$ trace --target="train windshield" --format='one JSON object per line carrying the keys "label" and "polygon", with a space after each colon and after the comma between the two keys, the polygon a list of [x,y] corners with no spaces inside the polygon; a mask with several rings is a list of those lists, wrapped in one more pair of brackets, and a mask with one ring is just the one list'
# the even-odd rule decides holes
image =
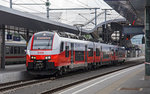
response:
{"label": "train windshield", "polygon": [[52,43],[54,35],[54,34],[50,32],[46,32],[44,33],[39,33],[34,35],[33,46],[32,50],[33,49],[52,49]]}

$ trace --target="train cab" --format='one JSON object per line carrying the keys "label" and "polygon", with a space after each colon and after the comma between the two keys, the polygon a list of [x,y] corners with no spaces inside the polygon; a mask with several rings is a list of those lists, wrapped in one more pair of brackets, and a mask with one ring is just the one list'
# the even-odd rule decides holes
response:
{"label": "train cab", "polygon": [[33,35],[29,42],[29,44],[27,48],[27,54],[26,58],[27,68],[29,70],[37,70],[50,69],[55,68],[54,66],[54,62],[56,61],[53,61],[55,57],[54,54],[57,54],[57,52],[54,47],[55,47],[57,46],[53,45],[55,33],[51,32],[46,32],[47,31],[43,32],[40,32]]}

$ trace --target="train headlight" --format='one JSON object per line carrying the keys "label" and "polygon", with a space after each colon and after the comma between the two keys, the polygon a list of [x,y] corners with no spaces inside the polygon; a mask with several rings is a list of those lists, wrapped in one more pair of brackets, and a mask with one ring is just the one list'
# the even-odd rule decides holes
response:
{"label": "train headlight", "polygon": [[31,56],[31,59],[34,60],[37,58],[35,56]]}
{"label": "train headlight", "polygon": [[51,58],[51,56],[46,56],[45,58],[46,60],[50,60]]}

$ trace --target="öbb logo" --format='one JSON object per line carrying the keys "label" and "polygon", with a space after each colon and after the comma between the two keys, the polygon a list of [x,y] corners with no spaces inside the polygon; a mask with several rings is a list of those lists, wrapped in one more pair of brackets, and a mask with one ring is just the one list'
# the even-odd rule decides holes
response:
{"label": "\u00f6bb logo", "polygon": [[39,54],[44,54],[44,52],[36,52]]}

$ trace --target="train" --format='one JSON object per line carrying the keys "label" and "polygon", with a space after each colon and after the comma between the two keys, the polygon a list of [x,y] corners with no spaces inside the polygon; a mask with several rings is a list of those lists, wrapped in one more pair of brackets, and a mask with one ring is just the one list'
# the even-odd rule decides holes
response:
{"label": "train", "polygon": [[26,42],[22,42],[10,41],[6,41],[5,44],[5,48],[6,46],[5,51],[5,63],[6,65],[19,64],[25,64],[26,62],[26,51],[25,53],[26,47]]}
{"label": "train", "polygon": [[33,35],[29,41],[27,48],[26,59],[26,63],[27,71],[32,74],[37,75],[46,75],[57,74],[61,75],[66,72],[78,69],[86,69],[86,70],[99,67],[99,66],[113,64],[119,63],[125,61],[125,48],[123,47],[97,42],[99,41],[93,41],[89,40],[82,36],[78,36],[74,34],[63,32],[54,32],[46,31],[42,31],[34,34]]}

